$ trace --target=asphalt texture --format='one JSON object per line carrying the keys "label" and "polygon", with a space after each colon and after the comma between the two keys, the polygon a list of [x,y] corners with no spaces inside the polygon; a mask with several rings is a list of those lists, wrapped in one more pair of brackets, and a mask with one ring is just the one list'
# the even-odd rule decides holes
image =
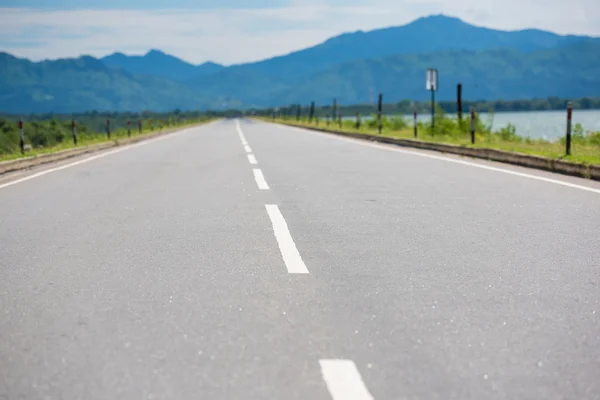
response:
{"label": "asphalt texture", "polygon": [[[320,365],[320,360],[350,360],[373,399],[600,399],[600,193],[443,160],[397,151],[392,146],[378,145],[263,122],[225,120],[194,128],[8,186],[0,187],[0,399],[368,399],[356,389],[357,380],[336,382],[351,389],[344,395],[335,392]],[[265,204],[277,205],[309,274],[289,274]],[[483,164],[599,189],[595,182],[477,161]],[[258,164],[251,165],[237,130],[238,123]],[[260,169],[270,189],[258,188],[252,169]]]}

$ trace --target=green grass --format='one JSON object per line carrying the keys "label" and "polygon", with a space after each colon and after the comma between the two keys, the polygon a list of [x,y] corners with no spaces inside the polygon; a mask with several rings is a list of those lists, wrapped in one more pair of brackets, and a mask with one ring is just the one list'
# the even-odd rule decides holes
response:
{"label": "green grass", "polygon": [[[475,144],[470,144],[470,133],[466,132],[467,127],[458,128],[456,122],[450,122],[442,117],[438,124],[442,127],[432,135],[428,124],[419,124],[417,140],[421,141],[463,146],[473,148],[481,148],[501,150],[517,153],[540,156],[551,159],[568,161],[590,165],[600,165],[600,133],[590,133],[586,135],[578,131],[573,137],[570,156],[565,156],[565,144],[561,141],[550,141],[518,137],[510,127],[503,128],[500,132],[488,132],[479,121]],[[322,129],[349,132],[361,134],[379,135],[375,122],[365,120],[360,129],[356,129],[354,121],[344,120],[341,130],[338,123],[327,125],[325,120],[320,120],[318,127]],[[393,119],[387,119],[384,123],[381,136],[394,138],[409,139],[414,139],[414,128]],[[310,123],[306,120],[298,121],[294,119],[277,119],[276,122],[303,127],[316,127],[315,122]],[[443,129],[453,123],[449,130]],[[271,122],[273,119],[264,119]]]}
{"label": "green grass", "polygon": [[[109,140],[106,134],[94,133],[86,133],[77,136],[77,146],[74,145],[71,136],[67,140],[61,143],[49,147],[35,148],[22,154],[20,152],[16,152],[5,154],[0,154],[0,161],[6,161],[38,156],[44,154],[56,153],[62,151],[77,148],[84,148],[88,146],[104,143],[114,142],[117,143],[121,140],[128,138],[128,134],[126,129],[122,129],[111,132],[111,137]],[[179,124],[155,128],[154,130],[146,129],[140,134],[137,129],[131,129],[131,138],[147,136],[168,130],[181,129],[186,127],[205,123],[211,121],[211,118],[200,122],[192,122],[185,124]]]}

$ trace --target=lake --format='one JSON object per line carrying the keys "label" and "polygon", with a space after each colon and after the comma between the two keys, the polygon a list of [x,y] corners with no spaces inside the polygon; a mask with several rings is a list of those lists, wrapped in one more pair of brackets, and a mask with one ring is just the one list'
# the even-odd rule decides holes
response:
{"label": "lake", "polygon": [[[485,113],[480,114],[482,121],[487,125],[491,124],[493,130],[498,130],[506,125],[510,122],[515,126],[517,134],[522,137],[543,138],[550,140],[556,139],[565,135],[566,131],[566,118],[567,114],[566,111],[543,111],[521,112],[498,112],[492,115]],[[573,110],[573,127],[576,123],[580,123],[586,131],[600,131],[600,110]],[[431,117],[430,114],[422,114],[417,117],[421,121],[430,121]],[[412,116],[408,117],[412,122]]]}

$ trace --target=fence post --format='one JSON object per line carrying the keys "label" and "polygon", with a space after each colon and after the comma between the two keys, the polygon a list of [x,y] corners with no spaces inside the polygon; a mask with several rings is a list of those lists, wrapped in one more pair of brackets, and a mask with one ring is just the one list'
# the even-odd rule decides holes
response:
{"label": "fence post", "polygon": [[20,150],[23,155],[24,153],[24,125],[23,120],[24,119],[20,118],[19,122],[18,126],[19,124],[20,143]]}
{"label": "fence post", "polygon": [[357,111],[356,114],[356,129],[359,130],[361,126],[360,112]]}
{"label": "fence post", "polygon": [[418,134],[418,130],[417,115],[417,111],[415,110],[413,114],[414,124],[414,138],[417,138]]}
{"label": "fence post", "polygon": [[342,127],[342,120],[341,111],[338,107],[338,122],[339,128],[341,131]]}
{"label": "fence post", "polygon": [[128,137],[131,137],[131,121],[129,120],[127,121]]}
{"label": "fence post", "polygon": [[337,100],[338,99],[334,98],[333,103],[332,112],[331,114],[332,118],[332,122],[335,122],[336,118],[337,110]]}
{"label": "fence post", "polygon": [[140,135],[142,132],[142,120],[140,119],[138,119],[138,129]]}
{"label": "fence post", "polygon": [[74,146],[77,146],[77,142],[76,127],[76,123],[74,119],[72,119],[72,125],[71,123],[72,129],[72,134],[73,138]]}
{"label": "fence post", "polygon": [[297,113],[296,120],[299,121],[300,121],[301,117],[301,106],[299,103],[297,106]]}
{"label": "fence post", "polygon": [[378,103],[378,131],[380,135],[382,132],[382,105],[383,97],[382,93],[379,94]]}
{"label": "fence post", "polygon": [[475,107],[471,107],[471,144],[474,144],[475,142],[475,138],[476,120],[476,112]]}
{"label": "fence post", "polygon": [[457,109],[459,125],[460,126],[462,127],[462,84],[459,83],[457,86]]}
{"label": "fence post", "polygon": [[568,102],[567,107],[567,122],[566,143],[566,154],[567,156],[571,155],[571,141],[572,119],[572,102]]}
{"label": "fence post", "polygon": [[110,128],[110,119],[107,119],[106,122],[106,128],[107,136],[110,140],[111,133]]}

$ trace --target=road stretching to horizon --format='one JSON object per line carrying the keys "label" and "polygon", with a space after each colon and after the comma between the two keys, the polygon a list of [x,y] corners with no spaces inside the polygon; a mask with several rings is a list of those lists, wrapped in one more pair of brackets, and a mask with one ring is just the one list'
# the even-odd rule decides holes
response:
{"label": "road stretching to horizon", "polygon": [[515,399],[600,399],[600,184],[587,180],[432,153],[408,150],[250,120],[222,120],[123,148],[0,180],[0,399],[280,399],[284,400]]}

